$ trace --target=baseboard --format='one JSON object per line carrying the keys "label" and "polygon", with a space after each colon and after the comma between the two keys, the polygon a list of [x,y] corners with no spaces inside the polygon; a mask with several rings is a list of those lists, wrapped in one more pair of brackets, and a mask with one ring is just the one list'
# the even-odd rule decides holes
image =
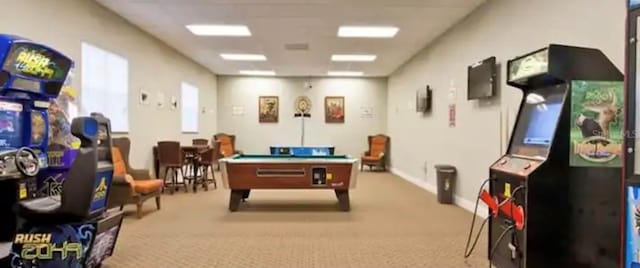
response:
{"label": "baseboard", "polygon": [[[437,194],[437,186],[427,182],[419,178],[410,175],[396,168],[392,167],[390,169],[391,173],[433,194]],[[458,195],[454,195],[454,204],[472,213],[474,212],[475,206],[475,201],[471,201],[462,197]],[[477,213],[479,217],[487,217],[488,213],[487,208],[483,203],[479,204]]]}

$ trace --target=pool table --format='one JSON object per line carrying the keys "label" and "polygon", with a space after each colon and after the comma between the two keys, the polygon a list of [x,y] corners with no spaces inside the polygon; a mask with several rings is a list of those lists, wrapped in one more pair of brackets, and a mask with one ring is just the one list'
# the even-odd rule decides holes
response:
{"label": "pool table", "polygon": [[220,164],[224,187],[231,190],[229,202],[229,211],[237,211],[242,201],[249,197],[250,191],[256,189],[316,189],[333,190],[337,197],[340,210],[345,211],[350,211],[349,190],[355,188],[357,179],[358,166],[358,160],[347,156],[288,156],[266,155],[248,155],[244,154],[221,159]]}

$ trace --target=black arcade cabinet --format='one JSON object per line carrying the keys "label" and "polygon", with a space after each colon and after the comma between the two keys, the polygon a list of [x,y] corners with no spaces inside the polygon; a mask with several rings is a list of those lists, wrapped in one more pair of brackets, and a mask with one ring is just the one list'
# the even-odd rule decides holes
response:
{"label": "black arcade cabinet", "polygon": [[113,176],[113,162],[111,152],[110,124],[108,119],[99,114],[92,114],[92,117],[80,117],[73,120],[71,128],[72,133],[81,140],[81,146],[65,181],[60,195],[20,201],[17,205],[17,214],[21,223],[15,235],[10,261],[10,268],[26,268],[99,267],[104,260],[112,255],[123,218],[123,213],[116,210],[107,211],[107,204]]}
{"label": "black arcade cabinet", "polygon": [[602,52],[596,49],[553,45],[508,61],[507,84],[522,90],[523,96],[508,151],[490,167],[489,191],[483,192],[480,197],[490,208],[489,225],[489,259],[496,268],[525,268],[570,267],[614,268],[620,266],[621,242],[621,142],[621,123],[615,121],[622,102],[620,89],[624,77]]}

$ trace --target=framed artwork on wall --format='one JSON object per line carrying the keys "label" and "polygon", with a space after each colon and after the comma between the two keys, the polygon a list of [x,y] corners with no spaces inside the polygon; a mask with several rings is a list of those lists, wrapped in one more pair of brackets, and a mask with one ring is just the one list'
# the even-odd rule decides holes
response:
{"label": "framed artwork on wall", "polygon": [[259,96],[259,123],[277,123],[279,115],[279,101],[278,96]]}
{"label": "framed artwork on wall", "polygon": [[325,99],[325,123],[344,123],[345,117],[345,106],[344,97],[340,96],[326,96]]}

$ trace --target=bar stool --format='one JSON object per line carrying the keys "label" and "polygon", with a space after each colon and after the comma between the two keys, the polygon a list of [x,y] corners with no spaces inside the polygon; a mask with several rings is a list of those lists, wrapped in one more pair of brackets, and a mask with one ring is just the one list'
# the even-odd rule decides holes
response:
{"label": "bar stool", "polygon": [[[165,171],[163,179],[165,186],[163,189],[163,193],[165,188],[169,188],[170,194],[179,189],[179,185],[183,185],[186,193],[188,191],[186,183],[184,177],[184,172],[183,167],[185,163],[183,153],[179,142],[175,141],[160,141],[157,145],[158,151],[159,165],[165,168]],[[183,178],[183,182],[178,182],[178,170]],[[170,172],[172,172],[171,182],[167,182],[167,177]]]}

